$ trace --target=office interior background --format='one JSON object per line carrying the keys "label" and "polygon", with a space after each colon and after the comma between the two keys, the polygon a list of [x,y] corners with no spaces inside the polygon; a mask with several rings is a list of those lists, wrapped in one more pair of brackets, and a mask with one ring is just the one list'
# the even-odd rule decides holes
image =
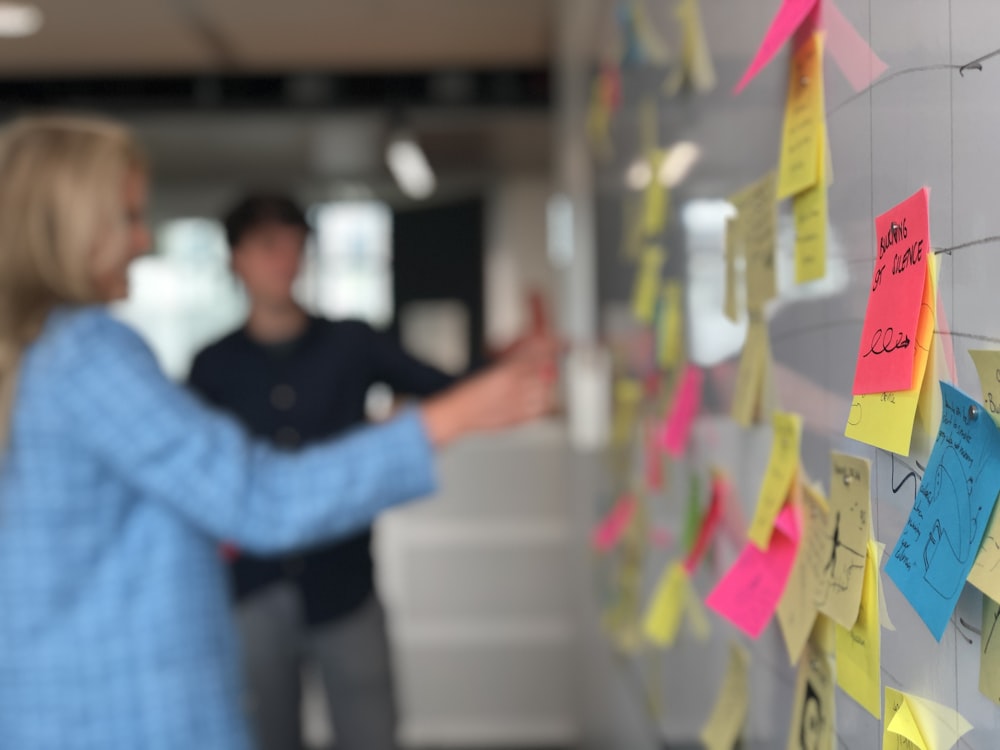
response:
{"label": "office interior background", "polygon": [[[670,184],[670,220],[659,240],[669,253],[663,276],[683,281],[686,355],[713,375],[689,464],[704,475],[723,456],[738,479],[743,511],[751,514],[770,445],[766,427],[740,432],[729,418],[729,403],[748,324],[723,315],[725,226],[734,209],[726,198],[774,168],[781,140],[788,67],[785,49],[739,98],[731,93],[782,3],[778,0],[703,0],[698,4],[718,84],[709,92],[668,86],[687,54],[676,0],[38,0],[35,14],[0,16],[0,106],[4,116],[51,107],[112,114],[135,127],[152,160],[155,248],[133,267],[133,295],[115,311],[146,336],[169,376],[183,381],[194,351],[241,322],[247,304],[230,271],[219,216],[245,188],[287,189],[307,205],[315,230],[298,290],[302,303],[323,316],[362,318],[398,338],[409,351],[455,373],[478,366],[536,322],[540,310],[569,345],[560,414],[510,433],[474,438],[448,451],[440,461],[442,495],[380,518],[375,539],[380,593],[389,613],[405,748],[649,749],[691,747],[719,692],[728,656],[725,625],[705,645],[682,633],[679,649],[622,654],[601,621],[617,584],[590,545],[595,524],[616,499],[616,476],[604,450],[611,427],[611,359],[626,360],[642,345],[629,306],[637,271],[630,232],[639,199],[655,178]],[[1000,7],[995,0],[836,0],[851,28],[889,64],[886,77],[860,92],[828,62],[826,119],[833,159],[826,277],[806,286],[793,282],[794,220],[787,209],[778,214],[777,299],[768,310],[784,394],[813,430],[803,443],[803,462],[826,471],[830,448],[844,441],[837,389],[850,380],[870,269],[873,217],[926,183],[932,185],[934,235],[942,246],[997,235],[991,198],[996,60],[959,76],[958,66],[997,46]],[[902,634],[887,637],[883,662],[951,706],[961,698],[981,732],[958,747],[996,748],[996,709],[958,676],[975,673],[980,644],[969,632],[932,644],[895,593],[888,602]],[[786,743],[795,678],[776,627],[757,643],[745,747],[770,749]],[[955,329],[989,337],[993,295],[977,286],[993,266],[954,271],[942,262],[942,296]],[[840,746],[876,747],[882,726],[844,695],[837,696]],[[654,524],[681,533],[689,490],[687,468],[669,475]],[[642,597],[648,597],[672,551],[651,547],[641,576]],[[312,748],[330,748],[333,734],[318,709],[303,715]],[[685,162],[655,175],[648,164],[650,142]],[[869,451],[884,497],[897,459]],[[902,527],[903,513],[889,501],[873,508],[882,529]],[[602,73],[621,67],[617,90],[601,89]],[[385,394],[375,389],[369,399],[373,417],[386,410]],[[312,706],[319,707],[317,680],[306,674]],[[976,380],[959,350],[966,391]]]}

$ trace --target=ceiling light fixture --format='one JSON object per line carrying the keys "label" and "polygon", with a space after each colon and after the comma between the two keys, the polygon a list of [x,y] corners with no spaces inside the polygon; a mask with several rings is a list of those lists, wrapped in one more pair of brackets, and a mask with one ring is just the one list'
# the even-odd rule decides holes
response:
{"label": "ceiling light fixture", "polygon": [[684,181],[701,156],[701,149],[697,144],[689,141],[680,141],[670,147],[660,167],[658,178],[663,185],[669,188],[674,188]]}
{"label": "ceiling light fixture", "polygon": [[390,139],[386,149],[386,160],[389,169],[402,192],[414,200],[423,200],[432,195],[436,187],[436,178],[424,151],[412,136],[407,133],[398,133]]}
{"label": "ceiling light fixture", "polygon": [[[666,187],[672,189],[678,186],[686,179],[690,172],[701,156],[701,148],[695,143],[688,141],[681,141],[672,145],[668,150],[659,168],[657,177],[660,183]],[[653,177],[650,161],[644,158],[638,158],[630,164],[626,171],[625,178],[626,187],[634,191],[642,191],[648,187]]]}
{"label": "ceiling light fixture", "polygon": [[43,24],[43,16],[41,11],[36,5],[16,2],[0,2],[0,38],[18,38],[30,36],[38,32]]}

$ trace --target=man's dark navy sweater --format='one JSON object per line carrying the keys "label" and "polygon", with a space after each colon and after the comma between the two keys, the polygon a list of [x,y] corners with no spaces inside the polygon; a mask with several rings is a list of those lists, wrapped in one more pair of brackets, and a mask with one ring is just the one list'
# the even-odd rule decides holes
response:
{"label": "man's dark navy sweater", "polygon": [[[364,323],[353,321],[335,322],[311,317],[305,332],[294,340],[274,345],[258,343],[241,329],[202,350],[193,363],[189,385],[210,403],[236,416],[253,435],[272,441],[276,446],[292,450],[329,438],[364,422],[367,390],[375,383],[383,383],[399,394],[425,397],[448,387],[453,378],[408,356],[394,341]],[[231,566],[235,598],[239,601],[275,582],[290,580],[296,583],[302,595],[307,623],[314,626],[346,615],[365,602],[374,590],[374,574],[370,549],[371,529],[351,538],[279,558],[261,558],[240,553]]]}

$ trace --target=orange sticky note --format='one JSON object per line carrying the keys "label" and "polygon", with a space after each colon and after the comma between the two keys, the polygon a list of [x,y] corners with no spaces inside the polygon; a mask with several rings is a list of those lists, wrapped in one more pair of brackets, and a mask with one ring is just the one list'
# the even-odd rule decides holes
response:
{"label": "orange sticky note", "polygon": [[800,526],[796,507],[788,504],[779,516],[768,548],[763,552],[750,542],[746,545],[735,563],[726,573],[706,599],[706,605],[749,636],[756,639],[760,636],[773,615],[786,586],[795,561],[800,539]]}
{"label": "orange sticky note", "polygon": [[817,6],[819,0],[785,0],[773,20],[757,53],[739,82],[734,89],[734,94],[739,94],[748,84],[775,56],[780,49],[803,23],[809,15]]}
{"label": "orange sticky note", "polygon": [[597,525],[592,536],[592,544],[595,549],[601,552],[608,552],[616,546],[628,528],[636,510],[636,500],[630,495],[626,495],[619,499],[608,515]]}
{"label": "orange sticky note", "polygon": [[688,444],[692,426],[701,406],[704,373],[700,368],[688,364],[676,392],[660,436],[660,441],[663,448],[671,457],[678,458],[682,457]]}
{"label": "orange sticky note", "polygon": [[877,257],[859,350],[853,389],[854,395],[909,390],[912,386],[920,312],[929,257],[931,253],[928,208],[929,190],[923,188],[911,197],[876,219]]}

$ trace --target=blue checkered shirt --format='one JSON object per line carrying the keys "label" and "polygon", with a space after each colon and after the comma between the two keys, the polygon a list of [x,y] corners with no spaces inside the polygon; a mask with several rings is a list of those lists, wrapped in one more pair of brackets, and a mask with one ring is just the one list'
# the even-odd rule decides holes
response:
{"label": "blue checkered shirt", "polygon": [[274,553],[309,545],[365,527],[379,511],[434,490],[433,455],[419,416],[412,411],[386,425],[354,432],[335,442],[294,453],[279,453],[252,439],[229,418],[212,411],[163,377],[150,351],[137,335],[96,307],[55,312],[22,363],[8,449],[0,465],[0,749],[5,750],[243,750],[250,746],[242,711],[238,666],[224,573],[216,540],[226,539],[257,553]]}

